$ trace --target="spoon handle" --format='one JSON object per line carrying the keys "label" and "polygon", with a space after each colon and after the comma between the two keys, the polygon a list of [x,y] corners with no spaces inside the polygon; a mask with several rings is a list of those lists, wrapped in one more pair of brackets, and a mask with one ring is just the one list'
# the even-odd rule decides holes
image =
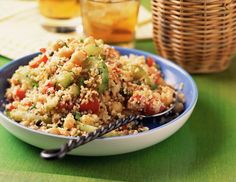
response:
{"label": "spoon handle", "polygon": [[69,152],[74,149],[91,141],[94,140],[99,137],[104,135],[104,134],[108,133],[113,130],[118,128],[121,126],[133,121],[142,119],[142,116],[136,115],[134,116],[132,115],[125,118],[116,120],[115,122],[110,123],[107,125],[97,129],[95,131],[91,132],[90,131],[87,135],[78,137],[78,139],[72,139],[70,140],[66,143],[59,149],[47,149],[42,151],[41,153],[41,157],[45,159],[55,159],[62,158]]}

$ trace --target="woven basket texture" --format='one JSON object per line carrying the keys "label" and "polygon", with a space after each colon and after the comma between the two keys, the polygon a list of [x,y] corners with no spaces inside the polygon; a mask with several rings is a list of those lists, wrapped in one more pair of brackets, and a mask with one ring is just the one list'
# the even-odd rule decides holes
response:
{"label": "woven basket texture", "polygon": [[236,48],[236,0],[152,0],[153,30],[154,40],[157,50],[160,55],[177,63],[191,73],[204,73],[219,72],[225,70],[230,64],[231,57],[232,57]]}

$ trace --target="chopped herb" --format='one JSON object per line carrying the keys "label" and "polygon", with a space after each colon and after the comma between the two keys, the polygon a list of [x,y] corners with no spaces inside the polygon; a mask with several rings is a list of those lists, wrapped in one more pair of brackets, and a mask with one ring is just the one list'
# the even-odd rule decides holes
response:
{"label": "chopped herb", "polygon": [[30,110],[37,108],[36,107],[36,105],[32,105],[29,109]]}
{"label": "chopped herb", "polygon": [[78,122],[79,121],[81,117],[81,113],[80,112],[76,112],[75,114],[75,118]]}
{"label": "chopped herb", "polygon": [[32,86],[35,87],[39,87],[39,86],[38,82],[34,81],[33,80]]}
{"label": "chopped herb", "polygon": [[157,89],[158,85],[152,82],[149,76],[147,75],[145,75],[145,80],[146,84],[148,84],[152,90],[153,90]]}
{"label": "chopped herb", "polygon": [[78,79],[78,83],[80,86],[84,84],[85,79],[83,77],[79,77]]}
{"label": "chopped herb", "polygon": [[151,87],[152,90],[154,90],[158,88],[158,85],[156,84],[152,84]]}

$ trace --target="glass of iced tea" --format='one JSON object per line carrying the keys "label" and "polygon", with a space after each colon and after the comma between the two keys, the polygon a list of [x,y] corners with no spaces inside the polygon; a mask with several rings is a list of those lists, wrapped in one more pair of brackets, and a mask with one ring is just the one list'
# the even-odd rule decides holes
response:
{"label": "glass of iced tea", "polygon": [[92,36],[98,39],[103,39],[106,43],[115,44],[123,44],[127,45],[132,44],[134,39],[136,23],[137,23],[137,17],[140,3],[139,0],[81,0],[81,12],[84,31],[86,36]]}
{"label": "glass of iced tea", "polygon": [[75,31],[77,23],[75,19],[79,16],[80,16],[80,0],[38,0],[40,14],[44,16],[44,18],[42,24],[44,27],[51,28],[58,28],[55,30],[74,31]]}

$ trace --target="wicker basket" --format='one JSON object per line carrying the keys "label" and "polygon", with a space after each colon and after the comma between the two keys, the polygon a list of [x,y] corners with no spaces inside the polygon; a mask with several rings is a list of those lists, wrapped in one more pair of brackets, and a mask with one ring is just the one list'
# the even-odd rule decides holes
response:
{"label": "wicker basket", "polygon": [[157,49],[160,55],[173,61],[185,68],[187,70],[192,73],[202,73],[217,72],[225,70],[230,65],[230,59],[232,56],[236,47],[236,0],[152,0],[153,27],[154,41]]}

